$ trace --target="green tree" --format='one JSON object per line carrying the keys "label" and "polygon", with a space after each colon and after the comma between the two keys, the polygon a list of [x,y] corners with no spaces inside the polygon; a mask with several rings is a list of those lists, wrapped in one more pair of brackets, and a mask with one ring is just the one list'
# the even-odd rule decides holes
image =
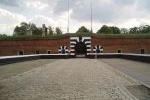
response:
{"label": "green tree", "polygon": [[54,32],[51,26],[49,26],[48,29],[49,30],[48,35],[51,35],[49,36],[54,35]]}
{"label": "green tree", "polygon": [[42,28],[37,28],[35,24],[33,23],[29,23],[29,24],[25,22],[21,22],[23,23],[20,23],[20,27],[18,26],[16,26],[14,30],[14,34],[12,35],[17,36],[41,36],[42,34]]}
{"label": "green tree", "polygon": [[139,30],[139,28],[137,27],[133,27],[132,29],[131,27],[129,33],[132,34],[136,34],[140,33]]}
{"label": "green tree", "polygon": [[142,33],[146,34],[150,33],[150,26],[148,25],[143,25],[139,27],[139,32]]}
{"label": "green tree", "polygon": [[14,31],[14,35],[17,36],[22,36],[27,35],[27,31],[28,25],[26,22],[22,22],[20,25],[20,27],[18,26],[15,27]]}
{"label": "green tree", "polygon": [[23,26],[28,27],[28,23],[24,22],[21,22],[20,25]]}
{"label": "green tree", "polygon": [[42,28],[35,28],[37,29],[33,30],[33,36],[42,36]]}
{"label": "green tree", "polygon": [[104,25],[97,31],[97,34],[120,34],[121,32],[119,28],[114,26],[110,26]]}
{"label": "green tree", "polygon": [[121,34],[129,34],[129,30],[125,28],[121,28],[120,32],[121,30]]}
{"label": "green tree", "polygon": [[112,26],[111,28],[110,26],[112,33],[113,34],[120,34],[121,32],[119,28],[117,27]]}
{"label": "green tree", "polygon": [[90,33],[90,32],[85,26],[81,26],[83,27],[80,27],[76,33],[79,34]]}
{"label": "green tree", "polygon": [[19,26],[21,27],[16,26],[14,30],[14,35],[17,36],[22,36],[27,34],[27,30],[25,26]]}
{"label": "green tree", "polygon": [[102,28],[98,30],[97,33],[98,34],[112,34],[113,33],[111,27],[106,26],[108,25],[104,25],[101,27]]}
{"label": "green tree", "polygon": [[20,34],[20,29],[17,25],[14,30],[13,35],[17,35]]}
{"label": "green tree", "polygon": [[0,38],[4,38],[9,37],[5,34],[0,34]]}
{"label": "green tree", "polygon": [[58,27],[56,27],[55,31],[57,35],[59,35],[63,34],[62,30]]}

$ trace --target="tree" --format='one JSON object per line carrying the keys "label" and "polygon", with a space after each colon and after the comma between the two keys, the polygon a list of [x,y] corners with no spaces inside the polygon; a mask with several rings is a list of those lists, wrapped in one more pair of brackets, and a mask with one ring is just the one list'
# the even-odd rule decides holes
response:
{"label": "tree", "polygon": [[80,27],[76,33],[79,34],[90,33],[90,32],[85,26],[81,26],[83,27]]}
{"label": "tree", "polygon": [[20,23],[20,27],[18,26],[15,27],[14,31],[14,35],[17,36],[22,36],[27,35],[27,30],[29,25],[25,22],[21,22],[23,23]]}
{"label": "tree", "polygon": [[54,33],[54,32],[51,26],[49,26],[48,29],[49,30],[48,35],[53,35]]}
{"label": "tree", "polygon": [[0,38],[4,38],[9,37],[5,34],[0,34]]}
{"label": "tree", "polygon": [[142,33],[146,34],[150,33],[150,26],[148,25],[143,25],[139,27],[139,32]]}
{"label": "tree", "polygon": [[41,36],[42,34],[42,28],[37,28],[35,24],[33,23],[29,23],[29,24],[25,22],[21,22],[23,23],[20,23],[20,27],[18,26],[15,27],[14,32],[14,36]]}
{"label": "tree", "polygon": [[20,29],[17,25],[14,30],[13,35],[18,35],[20,31]]}
{"label": "tree", "polygon": [[119,28],[117,27],[111,26],[113,27],[110,27],[113,34],[120,34],[121,32]]}
{"label": "tree", "polygon": [[119,31],[121,31],[121,34],[128,34],[129,33],[128,29],[124,28],[123,28]]}
{"label": "tree", "polygon": [[129,33],[132,34],[138,34],[139,32],[139,28],[137,27],[133,27],[132,29],[131,27]]}
{"label": "tree", "polygon": [[139,27],[135,27],[131,28],[130,29],[129,33],[132,34],[142,34],[140,33],[145,34],[150,34],[150,26],[148,25],[143,25]]}
{"label": "tree", "polygon": [[58,27],[57,26],[55,30],[57,35],[59,35],[63,34],[62,30]]}
{"label": "tree", "polygon": [[29,26],[32,31],[37,29],[36,25],[33,23],[29,23],[28,28]]}
{"label": "tree", "polygon": [[25,22],[21,22],[20,25],[23,26],[28,27],[28,24]]}
{"label": "tree", "polygon": [[119,28],[114,26],[110,26],[104,25],[97,31],[97,34],[120,34],[121,32]]}
{"label": "tree", "polygon": [[98,30],[97,33],[98,34],[112,34],[113,33],[111,28],[106,25],[104,25],[101,27],[102,28]]}
{"label": "tree", "polygon": [[37,27],[34,23],[29,23],[28,27],[29,31],[29,32],[27,35],[31,34],[29,33],[31,32],[32,32],[32,36],[42,36],[42,28],[41,27]]}
{"label": "tree", "polygon": [[16,26],[14,30],[14,35],[16,36],[20,36],[27,35],[27,27],[25,26],[19,26],[21,27]]}
{"label": "tree", "polygon": [[42,28],[35,28],[37,29],[33,30],[33,36],[42,36]]}

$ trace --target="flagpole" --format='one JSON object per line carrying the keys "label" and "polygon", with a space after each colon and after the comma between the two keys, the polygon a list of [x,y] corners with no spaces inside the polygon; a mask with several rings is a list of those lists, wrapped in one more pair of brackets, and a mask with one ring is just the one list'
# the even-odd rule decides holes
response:
{"label": "flagpole", "polygon": [[69,33],[70,22],[69,18],[70,20],[69,16],[70,18],[69,8],[70,10],[70,5],[69,0],[68,1],[68,22],[67,29],[67,33]]}
{"label": "flagpole", "polygon": [[91,12],[91,33],[93,33],[93,4],[92,0],[90,0],[90,4]]}

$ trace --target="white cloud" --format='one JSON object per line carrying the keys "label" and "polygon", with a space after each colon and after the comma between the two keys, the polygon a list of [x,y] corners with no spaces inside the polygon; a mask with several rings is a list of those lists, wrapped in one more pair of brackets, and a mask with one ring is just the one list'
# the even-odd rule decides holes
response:
{"label": "white cloud", "polygon": [[48,7],[48,4],[44,3],[41,2],[43,1],[29,1],[25,2],[25,3],[28,8],[39,9],[37,10],[42,10]]}
{"label": "white cloud", "polygon": [[[29,21],[33,22],[39,26],[42,26],[43,23],[47,24],[45,25],[50,25],[54,27],[59,26],[65,33],[67,29],[67,2],[68,0],[19,0],[12,0],[12,2],[8,2],[8,0],[0,0],[0,23],[1,27],[0,28],[0,32],[12,34],[12,31],[7,31],[13,29],[9,27],[13,27],[23,21]],[[148,0],[92,0],[93,1],[93,28],[95,33],[103,24],[112,25],[114,25],[120,27],[125,27],[127,28],[140,25],[143,24],[150,24],[150,7],[149,5],[150,1]],[[90,0],[70,0],[70,12],[71,10],[70,17],[70,32],[75,32],[79,27],[83,25],[90,29]]]}
{"label": "white cloud", "polygon": [[0,34],[3,34],[12,35],[14,29],[16,25],[17,24],[8,24],[10,25],[6,24],[0,24]]}
{"label": "white cloud", "polygon": [[25,17],[22,15],[21,15],[14,13],[11,12],[0,8],[0,33],[12,34],[14,27],[19,24],[19,23],[23,21],[27,21]]}
{"label": "white cloud", "polygon": [[41,15],[35,15],[34,17],[29,20],[29,21],[34,23],[38,26],[42,26],[42,24],[51,25],[53,25],[55,23],[52,18]]}
{"label": "white cloud", "polygon": [[117,24],[117,26],[121,27],[122,28],[127,27],[125,28],[137,27],[143,25],[150,25],[150,20],[145,18],[141,19],[135,18],[131,19],[130,19],[123,22]]}

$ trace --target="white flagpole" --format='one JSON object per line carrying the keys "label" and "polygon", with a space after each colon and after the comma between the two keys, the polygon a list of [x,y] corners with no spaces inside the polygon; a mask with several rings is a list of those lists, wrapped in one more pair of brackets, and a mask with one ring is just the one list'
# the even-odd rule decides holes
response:
{"label": "white flagpole", "polygon": [[70,7],[70,3],[69,0],[68,1],[68,22],[67,29],[67,33],[69,33],[70,23],[70,17],[69,19],[70,15],[69,11]]}
{"label": "white flagpole", "polygon": [[93,4],[92,0],[90,0],[91,12],[91,33],[93,33]]}

